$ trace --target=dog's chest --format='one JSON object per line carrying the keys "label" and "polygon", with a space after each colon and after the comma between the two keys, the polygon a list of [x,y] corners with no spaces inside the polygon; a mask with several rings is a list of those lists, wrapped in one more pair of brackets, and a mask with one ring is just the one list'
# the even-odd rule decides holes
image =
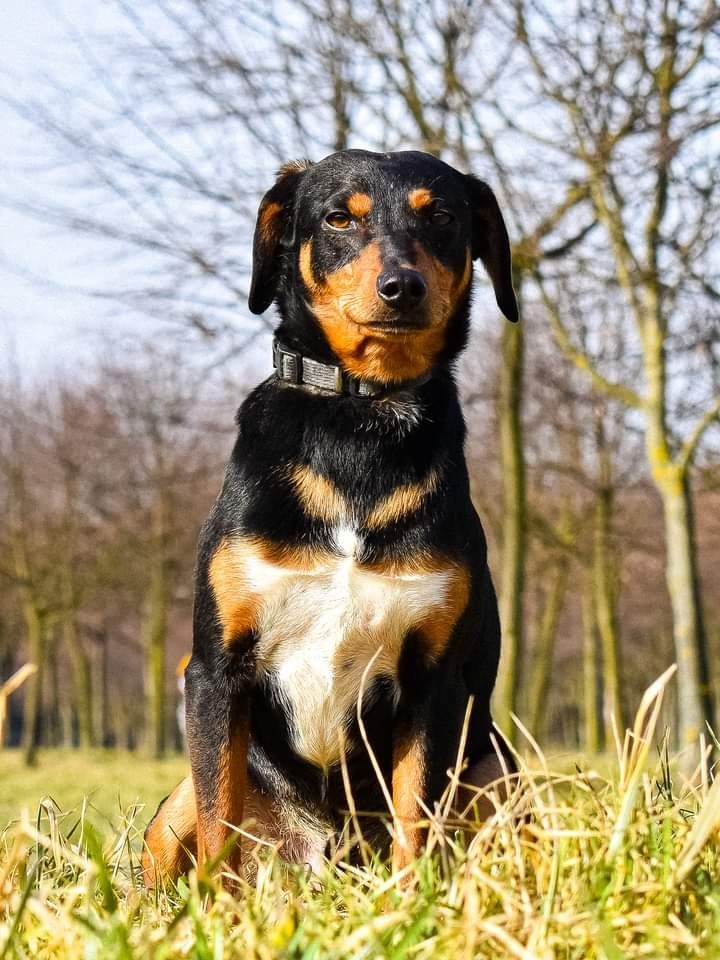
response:
{"label": "dog's chest", "polygon": [[361,690],[369,691],[376,676],[396,679],[398,662],[406,634],[443,606],[452,575],[450,568],[430,571],[399,567],[383,570],[365,568],[356,559],[358,540],[351,528],[335,531],[335,542],[342,554],[328,553],[308,564],[270,562],[258,552],[244,552],[243,578],[249,589],[260,599],[256,622],[256,661],[259,675],[268,681],[290,716],[293,749],[304,759],[325,768],[340,759],[342,733],[355,711]]}

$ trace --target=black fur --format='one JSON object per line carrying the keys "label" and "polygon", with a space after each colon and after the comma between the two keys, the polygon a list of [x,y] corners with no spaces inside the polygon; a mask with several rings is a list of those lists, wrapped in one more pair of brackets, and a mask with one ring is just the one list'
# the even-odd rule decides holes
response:
{"label": "black fur", "polygon": [[[449,320],[442,350],[432,360],[428,382],[379,400],[326,394],[267,379],[250,394],[238,413],[238,436],[219,497],[200,537],[192,660],[186,672],[188,739],[198,802],[211,808],[218,772],[218,753],[238,723],[250,715],[250,779],[263,793],[338,826],[347,805],[339,768],[324,772],[294,754],[289,735],[289,721],[270,681],[257,678],[252,632],[225,648],[207,570],[218,545],[230,535],[254,536],[272,543],[334,549],[332,534],[324,522],[306,516],[287,476],[292,466],[305,465],[337,487],[361,517],[402,484],[419,483],[434,469],[440,482],[416,511],[380,529],[359,529],[362,545],[358,565],[407,559],[425,552],[462,564],[470,572],[470,597],[440,659],[430,662],[413,632],[407,636],[398,671],[399,699],[395,708],[392,678],[379,678],[368,695],[365,723],[388,784],[391,779],[393,735],[420,737],[426,757],[425,801],[431,805],[445,789],[447,769],[454,763],[468,695],[476,697],[465,754],[470,762],[492,751],[489,702],[498,666],[500,635],[495,596],[487,565],[485,537],[471,501],[463,448],[465,431],[451,364],[466,342],[471,291],[468,283]],[[507,235],[495,198],[486,185],[423,153],[376,154],[347,150],[313,165],[291,167],[265,197],[260,212],[281,210],[256,235],[250,308],[261,313],[275,299],[281,319],[277,335],[289,346],[321,362],[342,363],[325,338],[299,274],[298,251],[302,243],[312,239],[313,272],[321,279],[358,256],[370,237],[379,241],[384,261],[413,263],[418,243],[453,274],[461,274],[468,253],[482,259],[495,286],[497,302],[510,319],[517,320]],[[357,808],[383,811],[382,794],[356,730],[356,720],[350,716],[347,731],[356,744],[348,761]],[[324,218],[354,191],[369,195],[374,203],[363,230],[333,231]],[[408,209],[408,190],[427,186],[451,220],[437,223]],[[412,416],[404,415],[403,404],[412,404]]]}

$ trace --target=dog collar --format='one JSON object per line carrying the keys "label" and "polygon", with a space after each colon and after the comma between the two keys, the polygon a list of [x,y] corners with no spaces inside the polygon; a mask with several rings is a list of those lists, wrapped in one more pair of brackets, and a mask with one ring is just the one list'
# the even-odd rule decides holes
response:
{"label": "dog collar", "polygon": [[374,398],[394,393],[424,384],[430,379],[431,373],[411,381],[407,381],[389,388],[385,386],[357,378],[344,372],[339,365],[326,364],[304,356],[298,351],[290,349],[283,345],[275,338],[273,342],[273,363],[276,375],[281,381],[298,386],[311,386],[334,394]]}

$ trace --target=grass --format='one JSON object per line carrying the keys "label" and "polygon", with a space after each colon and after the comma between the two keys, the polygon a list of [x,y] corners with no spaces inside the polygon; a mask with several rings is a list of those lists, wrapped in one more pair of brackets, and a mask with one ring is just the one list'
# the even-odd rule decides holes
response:
{"label": "grass", "polygon": [[[483,824],[466,823],[471,838],[467,844],[440,808],[431,816],[429,850],[400,884],[383,860],[355,868],[330,860],[318,877],[282,863],[268,848],[256,850],[257,880],[252,886],[242,880],[236,897],[195,874],[157,895],[144,893],[137,879],[137,849],[145,817],[132,808],[94,826],[90,815],[59,813],[53,804],[43,806],[40,819],[25,817],[4,832],[0,855],[0,958],[103,958],[165,960],[176,957],[216,960],[223,958],[421,958],[518,958],[525,959],[720,958],[720,780],[712,783],[702,749],[696,775],[673,785],[668,760],[652,748],[666,675],[648,692],[625,744],[608,774],[558,769],[528,741],[532,762],[523,761],[514,810],[498,802],[495,815]],[[90,767],[98,775],[112,769],[128,770],[119,796],[161,794],[160,781],[177,775],[174,764],[157,767],[106,758],[107,768]],[[82,763],[80,758],[68,793],[57,770],[56,796],[75,797]],[[37,797],[37,782],[23,796]],[[518,824],[518,808],[530,815]]]}
{"label": "grass", "polygon": [[61,810],[79,809],[85,799],[99,818],[115,818],[132,804],[142,802],[150,811],[187,772],[187,760],[179,755],[159,762],[139,754],[116,750],[96,750],[85,752],[63,749],[42,751],[37,767],[27,768],[19,751],[9,750],[0,753],[0,830],[9,821],[20,816],[21,810],[36,811],[41,801],[50,797]]}

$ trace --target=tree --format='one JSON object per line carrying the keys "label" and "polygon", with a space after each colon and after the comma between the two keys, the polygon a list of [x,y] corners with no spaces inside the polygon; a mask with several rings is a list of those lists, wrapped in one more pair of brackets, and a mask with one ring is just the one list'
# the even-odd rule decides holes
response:
{"label": "tree", "polygon": [[[418,4],[410,0],[291,0],[233,5],[220,0],[150,0],[143,7],[116,0],[120,24],[104,39],[74,34],[91,81],[15,105],[34,127],[55,141],[64,172],[82,184],[83,205],[37,194],[27,210],[107,241],[109,250],[127,256],[114,297],[216,345],[222,357],[235,356],[273,320],[253,321],[243,309],[252,223],[258,198],[279,163],[299,154],[314,157],[349,145],[384,150],[419,146],[485,178],[497,192],[509,225],[525,326],[503,328],[497,412],[484,403],[475,408],[499,423],[501,517],[490,516],[503,556],[498,580],[505,638],[496,713],[505,731],[518,699],[519,665],[526,661],[525,609],[526,564],[535,546],[528,525],[533,440],[527,436],[528,384],[534,373],[526,338],[550,319],[558,343],[599,397],[627,409],[623,428],[645,424],[648,467],[662,496],[678,657],[690,653],[680,674],[683,737],[691,737],[703,712],[702,697],[691,691],[707,682],[689,477],[693,459],[717,413],[718,359],[713,333],[719,302],[712,224],[717,208],[712,71],[718,60],[718,16],[713,6],[690,0],[658,0],[645,4],[578,1],[564,9],[516,0],[511,5],[450,0]],[[618,648],[617,600],[606,564],[614,554],[612,511],[617,484],[612,476],[603,486],[612,494],[595,502],[597,569],[593,618],[603,635],[610,713],[617,714],[612,651]],[[155,505],[155,595],[164,595],[163,508]],[[145,635],[163,634],[163,604],[146,599],[158,616]],[[622,354],[607,349],[607,331],[625,348]],[[697,379],[691,394],[679,387],[692,375]],[[554,514],[551,497],[539,509]]]}
{"label": "tree", "polygon": [[709,226],[718,215],[718,163],[707,165],[707,153],[718,156],[711,137],[720,120],[712,105],[714,82],[708,68],[718,58],[720,14],[714,6],[682,1],[647,4],[578,4],[577,14],[583,30],[572,36],[548,7],[516,1],[512,25],[543,98],[562,116],[566,161],[585,176],[589,187],[588,204],[603,233],[601,250],[585,250],[585,268],[597,277],[605,264],[612,270],[605,280],[614,309],[633,320],[644,373],[643,390],[606,376],[592,351],[577,345],[566,322],[579,298],[578,285],[569,277],[550,276],[540,265],[534,274],[562,350],[587,373],[597,391],[637,410],[644,421],[648,466],[663,503],[667,560],[667,586],[672,606],[678,674],[680,735],[683,745],[694,742],[705,722],[713,723],[707,643],[699,579],[689,472],[704,433],[720,414],[720,396],[712,393],[707,369],[695,369],[697,391],[691,402],[674,394],[673,385],[687,370],[688,349],[712,336],[719,320],[712,257],[717,251],[717,237]]}

